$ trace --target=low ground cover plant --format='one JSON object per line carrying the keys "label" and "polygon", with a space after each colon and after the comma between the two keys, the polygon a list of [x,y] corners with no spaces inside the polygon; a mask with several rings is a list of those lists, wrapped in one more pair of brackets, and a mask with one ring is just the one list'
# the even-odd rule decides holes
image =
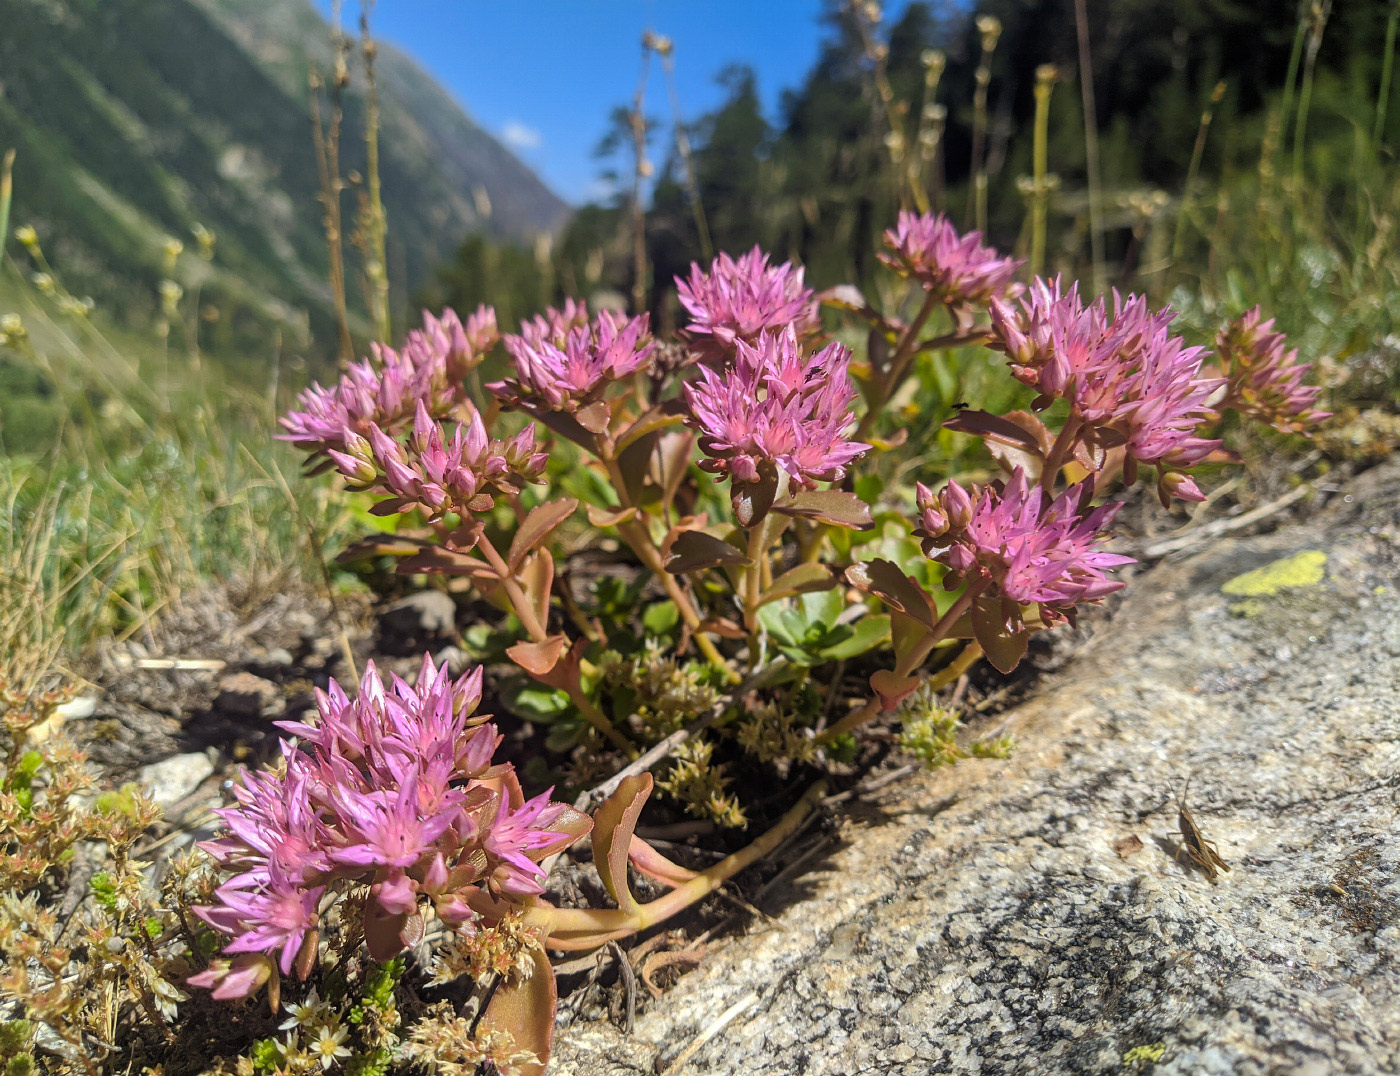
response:
{"label": "low ground cover plant", "polygon": [[[312,469],[333,468],[395,526],[350,548],[348,558],[392,557],[401,573],[441,576],[500,610],[478,641],[481,659],[508,661],[506,705],[553,726],[543,763],[580,793],[573,806],[544,791],[527,799],[513,763],[496,761],[497,725],[475,713],[484,680],[480,666],[454,680],[427,657],[414,686],[368,672],[354,701],[337,687],[318,698],[318,721],[289,725],[281,769],[243,777],[224,838],[205,845],[225,878],[198,917],[230,940],[190,984],[229,999],[327,977],[327,954],[362,944],[369,961],[391,962],[431,937],[441,978],[467,971],[480,989],[443,1005],[405,1041],[406,1056],[440,1068],[492,1060],[502,1072],[541,1072],[548,1058],[556,995],[546,951],[590,950],[661,924],[776,847],[826,791],[822,772],[857,755],[861,735],[877,718],[899,715],[915,752],[937,762],[956,758],[950,716],[936,713],[935,692],[983,657],[1004,674],[1019,665],[1032,634],[1067,622],[1123,585],[1116,573],[1132,559],[1109,548],[1117,493],[1146,481],[1163,505],[1205,499],[1192,470],[1229,459],[1217,430],[1228,411],[1290,431],[1308,431],[1324,416],[1302,365],[1257,310],[1223,329],[1214,357],[1171,333],[1172,315],[1131,294],[1088,300],[1063,280],[1015,281],[1019,267],[937,215],[903,213],[880,256],[908,286],[908,301],[889,311],[848,286],[815,295],[794,265],[775,264],[759,250],[694,269],[679,290],[691,322],[670,342],[653,337],[647,319],[568,303],[501,338],[491,310],[428,317],[399,350],[381,346],[329,388],[313,387],[283,420],[284,436],[308,452]],[[882,461],[903,451],[897,402],[917,372],[971,366],[997,364],[1025,389],[1025,405],[997,412],[957,401],[939,433],[986,446],[984,475],[892,478]],[[750,844],[702,872],[677,865],[635,834],[638,818],[657,784],[691,812],[733,827],[746,823],[727,768],[767,769],[793,787],[788,813]],[[558,907],[545,897],[552,858],[587,834],[609,907]],[[571,561],[609,538],[629,553],[630,581],[576,579]],[[497,345],[508,355],[508,375],[474,395],[478,368]],[[867,326],[863,362],[836,336],[843,318]],[[628,871],[658,882],[663,894],[643,903]]]}

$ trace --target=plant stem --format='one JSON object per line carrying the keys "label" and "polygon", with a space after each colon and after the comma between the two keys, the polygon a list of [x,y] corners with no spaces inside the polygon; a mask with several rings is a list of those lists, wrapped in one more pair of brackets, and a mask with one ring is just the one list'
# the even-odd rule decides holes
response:
{"label": "plant stem", "polygon": [[1037,71],[1035,90],[1035,104],[1033,154],[1033,173],[1030,272],[1032,277],[1038,277],[1043,271],[1045,258],[1049,187],[1048,168],[1048,133],[1050,100],[1057,74],[1052,65],[1042,65]]}
{"label": "plant stem", "polygon": [[1053,491],[1054,483],[1083,427],[1083,420],[1072,413],[1063,426],[1043,464],[1040,485],[1048,493]]}
{"label": "plant stem", "polygon": [[611,721],[591,701],[576,681],[567,691],[571,701],[589,723],[600,733],[625,754],[630,761],[635,759],[638,754],[636,747],[622,735]]}
{"label": "plant stem", "polygon": [[[970,608],[985,587],[969,587],[938,620],[924,641],[897,663],[894,672],[896,677],[907,677],[920,666],[934,647],[946,637],[947,633]],[[878,694],[872,696],[866,704],[817,736],[817,743],[827,744],[844,734],[855,730],[883,712],[882,701]],[[959,666],[953,679],[972,664],[981,653],[981,648],[974,642],[962,651],[950,667]],[[938,686],[943,686],[948,680],[938,680]]]}
{"label": "plant stem", "polygon": [[[1395,0],[1387,24],[1381,74],[1377,98],[1376,113],[1373,129],[1371,150],[1373,154],[1378,151],[1383,137],[1388,108],[1397,31],[1400,27],[1400,0]],[[0,228],[0,237],[3,237],[3,228]]]}
{"label": "plant stem", "polygon": [[1332,5],[1332,0],[1323,0],[1314,9],[1314,15],[1308,38],[1304,61],[1302,81],[1294,130],[1292,172],[1295,199],[1300,195],[1302,178],[1304,147],[1313,86],[1316,60]]}
{"label": "plant stem", "polygon": [[507,564],[484,533],[479,538],[478,545],[490,566],[495,570],[516,614],[534,642],[543,642],[547,637],[547,633],[528,598],[515,580]]}
{"label": "plant stem", "polygon": [[885,374],[875,374],[879,388],[877,396],[869,401],[869,405],[854,435],[854,440],[862,440],[871,431],[878,416],[898,387],[915,352],[918,337],[940,300],[934,293],[928,293],[919,311],[902,336]]}
{"label": "plant stem", "polygon": [[1172,261],[1180,260],[1185,222],[1194,191],[1195,183],[1201,164],[1209,128],[1212,122],[1214,109],[1223,97],[1227,83],[1222,80],[1216,84],[1208,103],[1201,116],[1197,135],[1185,180],[1180,208],[1178,212],[1172,247]]}
{"label": "plant stem", "polygon": [[[700,616],[674,576],[666,570],[662,557],[645,525],[635,519],[617,524],[618,533],[643,563],[659,581],[691,632],[698,648],[712,666],[722,673],[730,683],[738,683],[743,678],[726,661],[713,642],[702,629]],[[594,453],[605,467],[623,508],[633,507],[627,494],[625,483],[609,445],[600,438]]]}
{"label": "plant stem", "polygon": [[[798,829],[826,794],[826,781],[816,781],[777,824],[748,846],[720,861],[670,892],[631,913],[616,909],[579,909],[540,907],[526,908],[524,915],[525,926],[542,927],[547,934],[545,944],[549,949],[576,950],[591,949],[655,926],[717,890],[730,878],[774,851]],[[491,913],[507,910],[506,906],[478,898],[474,903]]]}
{"label": "plant stem", "polygon": [[1095,293],[1102,293],[1104,284],[1104,254],[1099,183],[1100,179],[1096,111],[1088,23],[1085,0],[1075,0],[1075,6],[1081,90],[1084,115],[1086,160],[1089,206],[1091,252]]}
{"label": "plant stem", "polygon": [[0,160],[0,262],[3,261],[8,235],[8,227],[12,196],[12,171],[16,151],[11,147]]}

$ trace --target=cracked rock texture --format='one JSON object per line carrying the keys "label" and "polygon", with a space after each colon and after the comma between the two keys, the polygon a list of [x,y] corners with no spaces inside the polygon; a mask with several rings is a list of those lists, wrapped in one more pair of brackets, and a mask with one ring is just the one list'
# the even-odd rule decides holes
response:
{"label": "cracked rock texture", "polygon": [[[602,1021],[563,1030],[550,1073],[602,1076],[663,1071],[730,1006],[750,998],[748,1008],[691,1056],[684,1073],[846,1076],[862,1073],[1127,1072],[1222,1074],[1400,1072],[1400,465],[1369,471],[1311,521],[1262,537],[1219,541],[1207,551],[1138,576],[1121,607],[1032,701],[1009,715],[1018,746],[1010,760],[969,762],[883,789],[878,802],[854,808],[831,855],[794,882],[778,918],[713,948],[701,967],[640,1016],[631,1037]],[[1324,578],[1241,601],[1221,589],[1232,578],[1306,551],[1326,553]],[[1214,884],[1178,859],[1175,793],[1189,776],[1189,806],[1231,869]],[[1114,843],[1136,836],[1143,847],[1120,859]]]}

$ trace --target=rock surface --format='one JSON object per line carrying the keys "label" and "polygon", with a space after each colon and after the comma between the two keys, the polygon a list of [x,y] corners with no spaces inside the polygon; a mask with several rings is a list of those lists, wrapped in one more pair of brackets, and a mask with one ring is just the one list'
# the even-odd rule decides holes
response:
{"label": "rock surface", "polygon": [[[552,1076],[602,1076],[664,1072],[709,1028],[712,1034],[680,1070],[686,1074],[826,1075],[1027,1072],[1279,1073],[1400,1072],[1400,466],[1370,471],[1310,522],[1263,537],[1220,541],[1206,552],[1140,575],[1120,608],[1009,722],[1019,746],[1009,760],[971,762],[903,782],[849,815],[838,850],[797,881],[778,917],[714,948],[700,968],[640,1016],[630,1037],[603,1021],[561,1032]],[[1187,779],[1194,818],[1231,868],[1214,883],[1179,859],[1175,796]],[[1229,589],[1225,583],[1302,553],[1311,554]],[[716,1032],[714,1021],[737,1003],[745,1011]]]}

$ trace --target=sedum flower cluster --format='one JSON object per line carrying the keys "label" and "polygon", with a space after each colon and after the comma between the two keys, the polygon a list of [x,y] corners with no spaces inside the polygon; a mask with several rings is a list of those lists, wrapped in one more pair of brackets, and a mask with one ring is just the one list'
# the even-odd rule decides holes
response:
{"label": "sedum flower cluster", "polygon": [[787,263],[770,267],[768,255],[756,247],[736,259],[722,252],[706,272],[694,264],[688,278],[676,278],[679,299],[691,319],[684,333],[700,358],[714,362],[732,354],[738,341],[755,345],[762,333],[775,333],[791,327],[801,338],[820,329],[818,305],[813,292],[804,285],[804,270]]}
{"label": "sedum flower cluster", "polygon": [[275,974],[308,976],[316,961],[320,923],[329,902],[356,887],[368,887],[361,926],[372,957],[386,961],[422,936],[426,908],[456,931],[472,933],[480,917],[471,904],[478,893],[508,902],[542,894],[545,875],[539,861],[573,843],[591,827],[590,819],[565,804],[551,801],[549,791],[525,801],[510,765],[492,761],[502,739],[487,716],[476,714],[483,679],[479,668],[455,680],[426,657],[414,686],[394,676],[387,687],[371,664],[353,701],[336,683],[317,695],[317,721],[282,724],[299,742],[284,741],[282,772],[248,773],[234,790],[237,806],[219,811],[230,835],[201,845],[230,876],[216,891],[217,903],[195,909],[205,922],[230,938],[219,959],[188,981],[223,998],[248,996]]}
{"label": "sedum flower cluster", "polygon": [[504,345],[514,364],[516,379],[493,383],[487,387],[506,403],[534,411],[575,411],[597,401],[608,385],[642,371],[649,365],[656,347],[648,330],[648,315],[629,319],[606,309],[590,320],[582,303],[559,310],[551,309],[522,328],[522,334],[505,337]]}
{"label": "sedum flower cluster", "polygon": [[1093,482],[1085,480],[1052,499],[1040,486],[1030,486],[1024,471],[1017,467],[1008,483],[995,482],[970,492],[952,480],[936,493],[920,482],[916,487],[920,526],[915,533],[923,539],[925,552],[948,568],[943,584],[949,590],[976,589],[985,608],[995,602],[1013,632],[1025,630],[1022,607],[1038,605],[1041,623],[1049,626],[1073,618],[1076,605],[1098,601],[1124,586],[1104,572],[1133,562],[1133,558],[1105,551],[1106,530],[1121,504],[1091,508]]}
{"label": "sedum flower cluster", "polygon": [[1321,391],[1321,387],[1304,384],[1303,379],[1312,366],[1298,363],[1298,350],[1287,348],[1284,334],[1274,331],[1274,319],[1263,320],[1260,308],[1256,306],[1238,319],[1225,326],[1218,335],[1216,343],[1218,358],[1227,377],[1226,406],[1285,432],[1303,433],[1330,415],[1316,407]]}
{"label": "sedum flower cluster", "polygon": [[916,280],[926,292],[948,305],[984,304],[1007,293],[1015,273],[1022,263],[1018,260],[1001,257],[993,248],[984,245],[979,231],[961,234],[945,216],[901,211],[895,228],[886,231],[884,238],[888,251],[879,252],[879,259],[902,275]]}
{"label": "sedum flower cluster", "polygon": [[372,359],[352,364],[335,386],[327,388],[315,383],[298,397],[299,408],[280,419],[284,432],[279,436],[311,454],[328,460],[332,451],[346,451],[369,435],[373,426],[393,431],[412,422],[420,407],[436,418],[445,416],[462,401],[462,380],[499,340],[495,311],[483,305],[464,322],[449,308],[439,318],[425,312],[423,328],[410,332],[402,348],[396,350],[380,343],[372,346]]}
{"label": "sedum flower cluster", "polygon": [[836,342],[807,355],[794,327],[790,324],[776,333],[763,332],[754,345],[736,340],[733,362],[718,369],[701,368],[699,379],[684,388],[692,425],[700,432],[700,446],[706,457],[700,467],[740,483],[757,483],[766,464],[780,468],[794,485],[812,489],[818,482],[841,480],[850,464],[871,447],[847,436],[855,418],[851,409],[857,394],[849,376],[850,350]]}
{"label": "sedum flower cluster", "polygon": [[1065,292],[1059,283],[1037,279],[1017,305],[994,299],[990,305],[994,336],[992,345],[1006,354],[1015,377],[1040,392],[1035,406],[1039,411],[1058,398],[1071,403],[1071,418],[1096,463],[1093,455],[1120,446],[1125,453],[1124,474],[1129,483],[1135,480],[1138,463],[1159,468],[1159,494],[1165,504],[1170,497],[1199,502],[1205,498],[1193,480],[1180,472],[1197,464],[1221,446],[1219,440],[1199,436],[1198,429],[1213,416],[1209,402],[1224,381],[1202,375],[1203,348],[1188,347],[1168,330],[1175,314],[1169,309],[1153,312],[1142,296],[1114,294],[1111,311],[1103,297],[1084,304],[1075,285]]}

